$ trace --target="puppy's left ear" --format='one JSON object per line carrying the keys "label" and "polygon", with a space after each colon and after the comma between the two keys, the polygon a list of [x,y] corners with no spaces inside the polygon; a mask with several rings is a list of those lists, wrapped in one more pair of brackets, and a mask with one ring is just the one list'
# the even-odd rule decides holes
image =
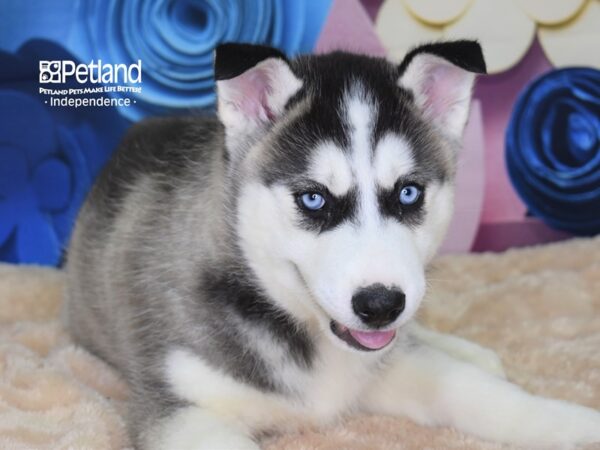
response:
{"label": "puppy's left ear", "polygon": [[242,141],[260,129],[274,122],[283,114],[286,103],[302,86],[301,80],[294,75],[284,54],[273,48],[259,45],[226,43],[216,47],[214,66],[218,100],[218,115],[225,127],[229,141]]}
{"label": "puppy's left ear", "polygon": [[399,82],[400,86],[411,91],[414,96],[416,104],[421,110],[426,119],[430,120],[442,130],[452,137],[461,137],[468,117],[473,85],[477,73],[484,74],[487,70],[480,45],[474,41],[457,41],[429,44],[418,47],[409,52],[399,66],[400,75]]}

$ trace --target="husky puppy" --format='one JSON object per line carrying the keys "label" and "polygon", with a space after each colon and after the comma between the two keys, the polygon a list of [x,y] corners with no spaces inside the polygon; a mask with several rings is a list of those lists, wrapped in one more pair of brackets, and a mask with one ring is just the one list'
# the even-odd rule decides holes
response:
{"label": "husky puppy", "polygon": [[532,395],[505,380],[496,355],[474,344],[424,329],[412,321],[426,290],[425,269],[441,241],[451,215],[456,156],[467,117],[475,73],[486,72],[480,45],[469,40],[425,45],[410,52],[399,66],[377,58],[339,52],[290,60],[272,47],[225,43],[215,51],[218,116],[151,120],[134,126],[97,181],[81,210],[68,254],[67,325],[75,340],[121,371],[131,388],[128,424],[135,447],[146,450],[258,449],[257,435],[309,425],[322,425],[356,412],[405,416],[421,424],[450,426],[485,439],[534,447],[568,447],[600,440],[600,413],[582,406]]}

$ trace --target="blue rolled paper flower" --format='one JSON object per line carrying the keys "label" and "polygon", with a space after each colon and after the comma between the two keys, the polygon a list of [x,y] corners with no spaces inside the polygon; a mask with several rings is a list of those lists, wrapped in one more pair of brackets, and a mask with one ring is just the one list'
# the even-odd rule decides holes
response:
{"label": "blue rolled paper flower", "polygon": [[512,183],[531,213],[555,228],[564,230],[580,235],[593,235],[600,232],[600,71],[589,68],[568,68],[550,72],[535,80],[520,96],[515,106],[506,135],[506,161]]}
{"label": "blue rolled paper flower", "polygon": [[29,41],[16,54],[0,52],[0,120],[0,261],[54,265],[59,264],[79,208],[96,175],[104,164],[117,144],[128,124],[115,108],[106,107],[88,108],[48,107],[47,97],[39,93],[38,59],[58,60],[75,58],[61,47],[47,41]]}
{"label": "blue rolled paper flower", "polygon": [[333,0],[54,0],[1,0],[0,5],[0,49],[14,51],[30,38],[45,38],[62,44],[80,60],[86,62],[101,59],[103,63],[120,64],[142,63],[143,81],[141,93],[115,93],[110,95],[131,98],[136,102],[133,106],[120,108],[120,112],[133,121],[146,116],[187,112],[197,109],[214,107],[215,101],[212,61],[214,47],[221,42],[233,41],[271,45],[279,48],[289,55],[312,51]]}

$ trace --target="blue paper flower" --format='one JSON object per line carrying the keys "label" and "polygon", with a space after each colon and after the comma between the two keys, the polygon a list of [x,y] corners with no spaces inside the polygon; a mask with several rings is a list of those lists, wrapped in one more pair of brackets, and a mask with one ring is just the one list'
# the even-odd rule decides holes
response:
{"label": "blue paper flower", "polygon": [[[274,45],[289,54],[312,51],[333,0],[52,0],[1,0],[0,9],[0,260],[56,264],[67,241],[78,209],[96,174],[108,158],[128,124],[128,119],[137,120],[148,115],[183,113],[200,108],[213,108],[215,99],[212,72],[212,50],[221,41],[241,41]],[[108,94],[132,98],[134,105],[120,108],[91,108],[47,107],[38,91],[39,64],[41,60],[68,60],[89,64],[91,60],[112,64],[128,64],[142,60],[142,93]],[[60,85],[61,89],[86,85]]]}
{"label": "blue paper flower", "polygon": [[553,71],[539,78],[526,88],[516,103],[506,136],[506,159],[510,177],[515,188],[532,213],[554,227],[582,235],[592,235],[600,232],[600,71],[589,68],[569,68]]}
{"label": "blue paper flower", "polygon": [[31,41],[15,55],[0,51],[0,67],[4,68],[0,76],[0,257],[1,261],[55,265],[60,262],[62,251],[69,238],[77,212],[95,176],[108,158],[128,124],[113,108],[73,108],[49,107],[45,102],[48,98],[38,93],[38,59],[75,59],[60,47],[45,41]]}
{"label": "blue paper flower", "polygon": [[104,63],[121,64],[142,63],[143,80],[141,93],[116,93],[112,96],[126,96],[137,101],[133,106],[120,108],[120,112],[131,120],[137,120],[145,116],[187,112],[197,109],[214,107],[215,99],[212,65],[214,47],[220,42],[233,41],[273,45],[290,55],[312,51],[333,0],[83,0],[27,0],[4,0],[0,6],[0,48],[15,50],[26,39],[42,37],[60,42],[83,62],[101,59]]}

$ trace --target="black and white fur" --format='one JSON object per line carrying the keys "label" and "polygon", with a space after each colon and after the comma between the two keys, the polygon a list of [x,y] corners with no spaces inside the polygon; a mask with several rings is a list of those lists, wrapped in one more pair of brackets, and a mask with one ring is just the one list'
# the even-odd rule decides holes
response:
{"label": "black and white fur", "polygon": [[[257,449],[260,433],[294,429],[302,425],[322,425],[357,411],[407,417],[423,425],[448,425],[486,439],[535,447],[567,447],[600,440],[600,413],[588,408],[532,395],[505,380],[496,355],[472,343],[426,330],[411,321],[425,292],[425,269],[442,239],[451,215],[456,155],[467,118],[475,72],[486,71],[478,44],[461,40],[415,48],[398,67],[382,59],[339,52],[290,60],[272,48],[229,43],[217,48],[215,62],[218,96],[218,116],[150,120],[134,126],[96,183],[79,216],[68,254],[68,287],[65,317],[74,339],[120,370],[132,388],[128,423],[133,441],[139,449]],[[354,309],[357,292],[376,285],[368,300],[380,306],[390,291],[403,301],[391,322],[369,326]],[[422,187],[420,202],[410,207],[398,203],[398,191],[410,183]],[[320,192],[327,206],[316,213],[305,210],[299,200],[304,192]],[[380,339],[370,348],[360,344]]]}

